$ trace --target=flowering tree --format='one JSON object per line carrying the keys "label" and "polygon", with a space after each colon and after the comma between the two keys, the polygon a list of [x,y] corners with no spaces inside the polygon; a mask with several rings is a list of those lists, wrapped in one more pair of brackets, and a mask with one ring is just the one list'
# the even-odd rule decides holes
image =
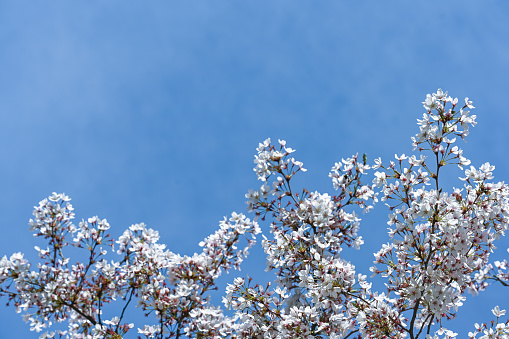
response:
{"label": "flowering tree", "polygon": [[[148,324],[138,325],[137,335],[148,338],[451,338],[457,335],[444,327],[444,320],[453,318],[465,299],[466,292],[477,293],[487,288],[492,281],[508,286],[509,274],[507,261],[490,263],[488,258],[495,248],[494,244],[507,230],[509,219],[509,190],[505,183],[492,183],[494,166],[487,163],[477,169],[472,166],[464,172],[464,186],[446,194],[440,181],[442,168],[449,165],[468,166],[470,162],[455,144],[458,136],[464,139],[475,122],[476,115],[468,115],[473,103],[466,98],[463,106],[439,89],[423,102],[426,112],[418,123],[421,131],[412,139],[415,153],[409,157],[402,155],[385,165],[378,158],[373,166],[368,165],[366,157],[353,156],[334,165],[330,174],[336,194],[296,191],[290,184],[295,174],[305,171],[302,163],[290,156],[294,151],[281,140],[276,146],[267,139],[257,147],[254,170],[263,184],[246,195],[249,210],[255,216],[253,221],[242,214],[232,213],[231,217],[220,222],[218,230],[201,242],[202,252],[189,257],[172,253],[159,243],[158,233],[142,224],[133,225],[115,241],[107,232],[110,227],[106,220],[95,217],[73,224],[74,212],[67,196],[55,193],[39,203],[30,222],[30,230],[47,241],[48,246],[43,249],[36,247],[41,261],[33,266],[19,252],[0,260],[0,292],[24,317],[34,331],[43,332],[40,338],[120,338],[136,325],[125,322],[125,315],[134,304],[145,312]],[[340,254],[344,246],[359,249],[363,242],[359,232],[360,219],[355,210],[369,211],[379,199],[390,209],[388,225],[391,242],[383,245],[376,254],[372,273],[386,279],[386,291],[374,291],[367,276],[357,273],[354,266]],[[210,293],[217,288],[215,280],[224,272],[239,268],[261,230],[257,221],[268,222],[271,232],[264,232],[261,244],[267,256],[267,270],[275,273],[275,281],[264,286],[240,277],[227,286],[223,301],[228,313],[211,303]],[[506,313],[497,306],[492,310],[496,319],[489,324],[476,324],[469,338],[509,338],[509,323],[500,319]],[[106,317],[105,307],[112,302],[119,304],[115,317]],[[84,260],[71,263],[69,253],[85,252]],[[372,184],[366,184],[363,179],[369,169],[376,170]],[[53,324],[67,322],[67,329],[52,329]]]}

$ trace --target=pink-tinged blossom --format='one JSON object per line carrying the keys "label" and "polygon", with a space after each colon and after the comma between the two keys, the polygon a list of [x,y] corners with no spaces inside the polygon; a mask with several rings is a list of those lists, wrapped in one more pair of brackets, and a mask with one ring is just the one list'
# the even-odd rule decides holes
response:
{"label": "pink-tinged blossom", "polygon": [[[463,107],[458,106],[458,99],[439,89],[436,93],[427,95],[423,104],[426,111],[418,122],[419,132],[412,138],[415,154],[397,156],[385,166],[379,157],[371,167],[365,157],[352,156],[335,163],[330,172],[334,194],[294,189],[292,177],[305,170],[301,162],[290,156],[294,152],[283,139],[274,146],[268,138],[258,145],[254,170],[262,185],[246,194],[248,210],[255,215],[254,220],[235,212],[221,220],[217,230],[199,243],[201,251],[192,255],[182,255],[169,251],[159,240],[159,233],[142,223],[131,225],[116,241],[106,232],[111,228],[107,220],[94,216],[73,225],[74,210],[67,195],[54,193],[34,208],[34,218],[30,220],[30,231],[47,241],[47,246],[35,247],[40,260],[36,265],[29,262],[21,252],[0,258],[0,295],[8,298],[39,338],[119,338],[136,327],[138,334],[147,338],[285,338],[411,338],[442,339],[455,338],[458,334],[445,328],[445,321],[453,317],[466,299],[466,292],[479,293],[495,282],[507,286],[509,266],[507,260],[489,261],[497,240],[506,234],[509,223],[509,189],[505,183],[492,181],[495,167],[489,163],[464,170],[463,188],[453,188],[449,194],[441,179],[443,166],[456,165],[462,170],[471,163],[456,144],[457,137],[466,138],[477,117],[466,110],[475,108],[467,97]],[[385,291],[372,291],[372,281],[358,272],[343,251],[345,247],[359,248],[363,243],[357,207],[367,213],[378,200],[378,194],[389,208],[388,225],[389,241],[375,253],[371,273],[385,279]],[[260,286],[252,278],[234,277],[226,288],[222,301],[229,314],[225,315],[222,307],[211,303],[210,292],[217,289],[216,280],[225,272],[240,268],[261,229],[259,223],[268,222],[261,245],[266,254],[267,270],[275,274],[276,280]],[[502,319],[506,311],[497,306],[491,311],[497,320],[476,325],[469,338],[509,338],[509,321]],[[147,317],[147,324],[125,323],[124,311],[130,305],[139,307]],[[106,305],[114,302],[120,304],[122,311],[116,316],[106,317]],[[82,261],[71,260],[67,246],[73,246],[84,253]],[[376,170],[372,184],[364,184],[364,178],[372,168]],[[65,322],[67,330],[51,330],[54,324]]]}

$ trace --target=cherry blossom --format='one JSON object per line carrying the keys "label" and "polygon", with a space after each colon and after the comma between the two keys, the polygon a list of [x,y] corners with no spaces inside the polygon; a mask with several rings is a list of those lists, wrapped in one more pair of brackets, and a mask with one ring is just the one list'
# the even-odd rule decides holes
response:
{"label": "cherry blossom", "polygon": [[[274,145],[269,138],[259,144],[254,161],[254,172],[262,184],[246,194],[247,208],[254,218],[235,212],[220,221],[218,229],[199,243],[202,252],[186,255],[175,254],[160,242],[159,233],[142,223],[131,225],[116,240],[109,234],[110,226],[107,220],[95,216],[74,224],[74,209],[66,195],[54,193],[36,206],[29,224],[30,232],[47,242],[46,247],[35,246],[40,262],[30,263],[21,252],[0,258],[0,292],[41,338],[118,338],[134,333],[141,338],[407,338],[445,339],[457,337],[457,333],[446,328],[447,320],[454,317],[467,298],[467,292],[478,294],[496,282],[508,287],[509,267],[507,260],[489,261],[498,240],[505,235],[509,224],[509,188],[502,182],[493,181],[495,166],[487,162],[479,167],[472,165],[457,144],[457,137],[465,139],[476,122],[473,103],[466,97],[463,107],[440,88],[436,93],[426,95],[423,105],[426,111],[418,121],[418,133],[412,138],[413,154],[397,156],[386,164],[379,158],[369,165],[366,156],[353,155],[334,164],[329,174],[334,191],[328,193],[295,188],[293,178],[306,170],[283,139]],[[358,271],[343,251],[345,247],[360,249],[363,244],[360,214],[373,210],[380,200],[388,209],[388,238],[375,253],[370,279]],[[218,287],[215,282],[225,272],[239,270],[258,234],[267,260],[266,270],[274,274],[274,281],[262,284],[249,277],[233,276],[222,297],[222,305],[213,305],[211,295]],[[474,324],[469,338],[509,338],[509,322],[504,309],[494,305],[492,313],[496,320]],[[462,187],[444,186],[443,167],[459,168]],[[140,324],[126,322],[126,314],[131,307],[138,307],[146,316]],[[374,275],[385,281],[385,290],[372,289]],[[112,303],[118,304],[116,315],[108,305]]]}

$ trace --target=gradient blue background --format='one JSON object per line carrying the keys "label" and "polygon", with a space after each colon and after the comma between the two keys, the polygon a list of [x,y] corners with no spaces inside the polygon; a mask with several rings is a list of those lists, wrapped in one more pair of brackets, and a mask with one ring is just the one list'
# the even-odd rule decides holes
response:
{"label": "gradient blue background", "polygon": [[[144,222],[161,233],[161,241],[176,253],[191,254],[199,249],[197,243],[216,229],[219,220],[233,211],[245,212],[244,193],[259,185],[252,170],[255,147],[267,137],[286,139],[309,171],[298,182],[309,189],[333,193],[328,173],[335,162],[358,152],[390,161],[396,153],[411,153],[410,137],[418,131],[416,119],[422,117],[424,96],[440,87],[462,100],[466,95],[474,101],[478,122],[463,148],[476,167],[487,161],[496,164],[495,179],[509,181],[507,114],[509,67],[509,4],[499,1],[248,1],[86,1],[5,1],[0,3],[0,242],[0,255],[21,251],[34,258],[33,246],[42,244],[29,233],[27,223],[34,205],[54,191],[64,192],[72,198],[78,220],[96,215],[109,220],[113,236],[119,236],[132,223]],[[509,309],[509,290],[498,287],[480,297],[468,298],[457,319],[445,325],[465,336],[475,323],[492,319],[491,308],[496,304]],[[344,252],[365,274],[378,248],[389,239],[386,234],[387,211],[381,203],[376,211],[364,217],[361,233],[367,241],[360,252]],[[37,337],[12,309],[0,306],[0,338],[33,338]],[[264,254],[255,249],[241,275],[250,274],[263,279]],[[223,285],[237,275],[236,271],[220,281]],[[451,178],[459,174],[452,166],[447,175]],[[503,252],[509,245],[506,239],[500,246]]]}

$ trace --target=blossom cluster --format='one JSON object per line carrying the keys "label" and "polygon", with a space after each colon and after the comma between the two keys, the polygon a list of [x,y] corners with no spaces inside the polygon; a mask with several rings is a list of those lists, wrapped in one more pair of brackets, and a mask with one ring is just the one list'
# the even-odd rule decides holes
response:
{"label": "blossom cluster", "polygon": [[[445,321],[454,317],[465,301],[467,292],[479,294],[494,281],[508,287],[509,267],[507,260],[489,261],[496,244],[509,227],[509,187],[502,182],[494,182],[494,166],[489,163],[466,169],[471,163],[456,144],[456,136],[465,139],[477,118],[469,112],[475,108],[467,97],[462,105],[439,89],[436,93],[427,95],[423,105],[426,111],[418,121],[419,131],[412,139],[415,154],[395,156],[395,160],[385,164],[379,158],[369,165],[366,156],[353,155],[336,163],[329,174],[334,190],[333,194],[294,189],[292,180],[297,173],[306,171],[301,162],[292,157],[293,151],[282,139],[274,146],[268,138],[257,148],[254,170],[262,185],[246,194],[248,210],[255,215],[253,220],[234,212],[220,221],[218,230],[200,242],[201,252],[190,256],[173,253],[161,244],[158,232],[141,223],[132,225],[115,241],[108,233],[110,226],[106,219],[95,217],[73,224],[75,215],[68,196],[55,193],[39,203],[29,224],[34,236],[44,238],[49,245],[43,249],[36,247],[41,262],[34,266],[20,253],[0,259],[0,293],[21,312],[33,331],[42,332],[39,338],[120,338],[135,328],[139,337],[152,338],[411,338],[442,339],[453,338],[458,335],[445,327]],[[385,290],[373,290],[373,279],[359,272],[343,252],[344,247],[360,248],[364,242],[361,235],[359,211],[369,212],[380,200],[389,208],[388,233],[390,241],[374,254],[372,273],[385,281]],[[227,287],[222,300],[224,307],[212,303],[211,292],[217,289],[216,281],[223,273],[240,267],[260,232],[268,270],[276,279],[263,285],[250,278],[236,277]],[[471,339],[509,338],[509,321],[502,319],[506,311],[497,306],[492,311],[497,320],[474,325],[476,330],[468,334]],[[442,182],[444,167],[452,164],[459,166],[461,187],[448,189]],[[125,321],[129,306],[136,306],[144,312],[147,323],[136,325]],[[112,316],[107,304],[120,303],[121,312]],[[71,261],[70,254],[85,252],[85,261]],[[364,179],[372,168],[376,172],[369,185]],[[258,221],[268,224],[263,234]],[[67,327],[54,328],[56,323],[66,323]]]}
{"label": "blossom cluster", "polygon": [[464,106],[458,109],[457,100],[447,96],[442,90],[434,94],[427,96],[424,106],[428,111],[419,122],[420,132],[413,139],[414,149],[418,147],[420,152],[428,150],[432,152],[431,160],[421,154],[420,158],[395,155],[397,160],[384,167],[379,160],[375,168],[384,170],[375,173],[374,184],[382,187],[383,197],[392,212],[389,217],[389,234],[393,241],[375,254],[375,266],[371,268],[375,275],[380,274],[388,279],[388,290],[398,295],[396,303],[398,311],[411,313],[408,332],[421,331],[433,324],[441,324],[442,318],[451,319],[465,299],[464,291],[477,293],[486,281],[481,273],[491,266],[488,261],[490,253],[495,249],[494,242],[504,235],[509,223],[508,186],[501,182],[492,183],[494,166],[487,163],[477,169],[472,166],[465,171],[464,188],[454,188],[451,194],[444,192],[439,182],[440,169],[449,164],[457,164],[460,168],[471,163],[457,146],[452,146],[456,140],[453,135],[464,137],[468,134],[469,125],[475,125],[475,115],[469,116],[468,108],[475,108],[466,97]]}
{"label": "blossom cluster", "polygon": [[[233,268],[238,269],[255,241],[255,235],[261,232],[258,224],[242,214],[232,213],[231,218],[222,220],[218,230],[199,244],[204,250],[192,256],[182,256],[166,250],[165,245],[159,243],[159,233],[141,224],[132,225],[114,242],[106,231],[110,228],[108,222],[95,217],[81,221],[77,228],[72,222],[75,214],[67,196],[55,193],[47,199],[43,199],[34,212],[35,219],[30,221],[30,228],[35,235],[47,238],[50,246],[46,249],[36,248],[43,263],[37,265],[37,270],[31,270],[32,266],[21,253],[15,253],[10,258],[4,257],[0,260],[0,296],[7,296],[19,312],[25,311],[24,317],[30,324],[32,331],[40,332],[49,328],[56,323],[67,322],[68,330],[45,331],[39,338],[115,338],[125,334],[135,326],[131,323],[122,323],[127,308],[133,300],[137,300],[137,306],[146,312],[147,317],[151,313],[155,315],[154,324],[138,328],[138,333],[148,338],[177,337],[186,334],[190,337],[197,333],[207,337],[222,337],[229,330],[228,321],[220,309],[210,305],[209,291],[216,289],[215,281],[223,272]],[[87,250],[88,261],[71,265],[63,250],[69,245]],[[119,300],[124,303],[121,314],[110,319],[104,318],[103,311],[107,304]],[[112,252],[115,244],[119,247],[116,252],[122,259],[117,261],[104,259],[108,251]],[[247,244],[242,248],[237,247],[243,237]]]}
{"label": "blossom cluster", "polygon": [[[469,332],[469,339],[487,339],[496,338],[505,339],[509,338],[509,322],[499,322],[500,317],[506,314],[506,310],[501,310],[497,305],[492,311],[493,315],[497,318],[496,322],[491,320],[491,326],[488,327],[487,323],[480,324],[476,323],[475,325],[476,331],[474,332]],[[480,338],[476,336],[480,334]]]}

